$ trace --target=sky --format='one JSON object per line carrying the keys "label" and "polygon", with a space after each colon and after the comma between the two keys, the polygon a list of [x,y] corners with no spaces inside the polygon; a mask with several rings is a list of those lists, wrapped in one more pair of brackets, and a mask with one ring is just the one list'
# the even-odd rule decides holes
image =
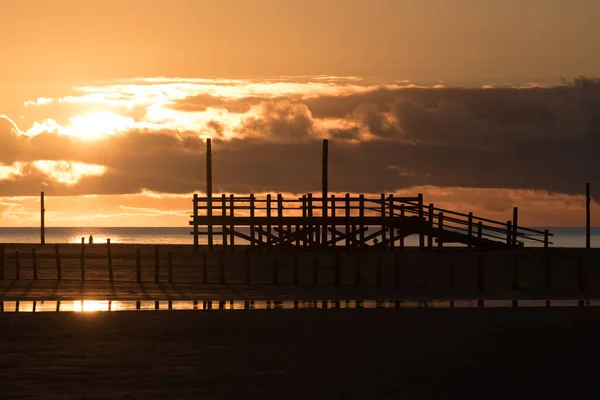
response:
{"label": "sky", "polygon": [[204,191],[204,139],[213,138],[215,193],[283,193],[288,197],[320,189],[320,140],[330,139],[330,191],[337,193],[424,193],[426,202],[503,221],[511,218],[512,207],[520,206],[520,221],[531,226],[583,226],[585,182],[599,182],[600,104],[600,26],[595,20],[600,13],[600,2],[593,0],[560,1],[408,0],[255,0],[251,1],[155,0],[2,0],[0,22],[0,172],[0,226],[37,226],[40,190],[46,191],[47,226],[188,226],[192,194]]}

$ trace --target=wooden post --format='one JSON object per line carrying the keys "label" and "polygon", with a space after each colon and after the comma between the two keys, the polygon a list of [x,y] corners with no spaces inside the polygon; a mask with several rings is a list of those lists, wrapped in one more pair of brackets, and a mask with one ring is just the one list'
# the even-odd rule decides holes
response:
{"label": "wooden post", "polygon": [[[385,222],[386,212],[385,201],[386,203],[386,197],[384,193],[381,193],[380,197],[381,205],[381,214],[382,222],[381,226],[382,236],[381,244],[382,248],[382,251],[385,251],[387,247],[387,233],[386,235],[387,226]],[[393,234],[392,232],[392,236],[393,238]]]}
{"label": "wooden post", "polygon": [[359,248],[363,246],[364,244],[364,227],[365,229],[364,220],[364,209],[365,203],[364,194],[360,194],[359,197],[359,225],[360,229],[359,236]]}
{"label": "wooden post", "polygon": [[294,285],[298,285],[299,283],[299,259],[297,255],[294,255],[293,275],[293,279]]}
{"label": "wooden post", "polygon": [[356,267],[355,284],[357,287],[362,285],[361,284],[362,278],[361,280],[362,270],[361,259],[359,255],[356,259],[355,263]]}
{"label": "wooden post", "polygon": [[81,281],[85,281],[85,238],[81,238],[81,245],[80,264],[80,277]]}
{"label": "wooden post", "polygon": [[173,282],[173,271],[172,256],[172,252],[168,252],[168,282],[171,283]]}
{"label": "wooden post", "polygon": [[443,220],[443,212],[439,212],[438,217],[438,228],[439,232],[438,241],[438,249],[440,249],[440,251],[443,247],[443,238],[442,240],[443,232],[443,225],[444,227]]}
{"label": "wooden post", "polygon": [[111,242],[109,237],[107,240],[107,253],[108,263],[109,281],[112,282],[113,282],[113,272],[112,263],[111,246]]}
{"label": "wooden post", "polygon": [[341,256],[338,250],[335,253],[335,258],[334,285],[336,286],[340,286],[341,268]]}
{"label": "wooden post", "polygon": [[155,245],[155,250],[154,254],[155,262],[155,281],[157,284],[160,280],[160,256],[159,245]]}
{"label": "wooden post", "polygon": [[[405,214],[405,204],[401,204],[400,208],[401,218],[401,227],[405,222],[404,218]],[[404,250],[405,240],[403,232],[403,229],[401,228],[400,246],[401,250]]]}
{"label": "wooden post", "polygon": [[315,257],[315,259],[313,259],[313,285],[317,285],[318,283],[318,261]]}
{"label": "wooden post", "polygon": [[[310,194],[307,194],[306,202],[307,208],[307,217],[312,219],[313,215],[313,198],[312,193],[308,193]],[[309,230],[309,235],[310,241],[314,241],[314,233],[313,231],[314,227],[311,222],[311,224],[308,224]]]}
{"label": "wooden post", "polygon": [[34,280],[37,280],[38,278],[37,262],[36,257],[36,252],[35,248],[32,248],[32,264],[33,270]]}
{"label": "wooden post", "polygon": [[322,162],[322,222],[321,243],[325,248],[327,241],[327,233],[328,201],[328,139],[323,139]]}
{"label": "wooden post", "polygon": [[208,239],[208,251],[211,252],[213,251],[213,230],[212,217],[213,213],[212,206],[213,206],[212,201],[212,160],[211,139],[207,137],[206,144],[206,193],[207,201]]}
{"label": "wooden post", "polygon": [[4,280],[4,244],[0,244],[0,280]]}
{"label": "wooden post", "polygon": [[477,225],[477,235],[478,239],[482,239],[483,235],[483,225],[482,221],[479,221]]}
{"label": "wooden post", "polygon": [[347,249],[350,248],[351,244],[350,237],[350,219],[351,215],[350,204],[350,194],[346,192],[345,197],[345,216],[346,220],[345,225],[345,233],[346,237],[345,241],[345,245]]}
{"label": "wooden post", "polygon": [[[272,209],[271,205],[272,201],[272,196],[269,192],[266,197],[266,216],[268,217],[268,221],[269,221],[266,227],[267,233],[267,243],[271,246],[272,245],[272,241],[271,237],[272,227],[270,223],[272,215]],[[278,235],[281,235],[281,232],[279,232]],[[272,250],[271,249],[269,246],[269,250]]]}
{"label": "wooden post", "polygon": [[234,201],[234,196],[232,193],[230,196],[230,204],[229,215],[231,219],[230,230],[230,244],[232,253],[235,249],[235,245],[234,240],[235,237],[234,232],[234,212],[235,208]]}
{"label": "wooden post", "polygon": [[468,248],[471,249],[473,248],[472,238],[473,236],[473,213],[471,212],[469,212],[468,217]]}
{"label": "wooden post", "polygon": [[591,221],[590,211],[591,203],[591,196],[590,183],[586,183],[586,247],[587,249],[591,248],[591,227],[590,229]]}
{"label": "wooden post", "polygon": [[279,241],[278,245],[283,247],[284,240],[282,220],[283,216],[283,197],[280,193],[277,196],[277,211],[279,223],[278,228],[279,234],[278,232]]}
{"label": "wooden post", "polygon": [[16,280],[20,280],[20,262],[19,253],[17,250],[15,253],[15,278]]}
{"label": "wooden post", "polygon": [[544,232],[544,248],[548,248],[549,246],[549,230],[546,229]]}
{"label": "wooden post", "polygon": [[141,283],[141,251],[142,250],[138,249],[136,251],[136,279],[138,283]]}
{"label": "wooden post", "polygon": [[429,227],[430,229],[428,235],[428,241],[427,246],[428,244],[428,250],[431,251],[433,247],[433,236],[432,232],[434,224],[434,204],[430,202],[428,210]]}
{"label": "wooden post", "polygon": [[59,245],[57,244],[55,244],[55,253],[57,272],[57,278],[59,281],[62,280],[61,260],[60,261]]}
{"label": "wooden post", "polygon": [[248,249],[245,249],[244,252],[244,256],[245,276],[245,284],[250,284],[251,279],[250,268],[250,263]]}
{"label": "wooden post", "polygon": [[40,236],[41,244],[45,244],[45,205],[44,192],[41,192],[40,201],[41,220],[40,223],[41,223],[40,228]]}
{"label": "wooden post", "polygon": [[[418,197],[418,208],[419,206],[418,215],[419,219],[424,222],[423,198],[423,194],[419,192]],[[421,228],[419,235],[419,246],[420,250],[423,250],[425,246],[425,242],[424,233],[422,229]]]}
{"label": "wooden post", "polygon": [[255,198],[254,194],[251,194],[250,197],[249,208],[250,206],[250,233],[251,241],[250,246],[253,247],[255,246],[255,224],[254,220],[255,214]]}
{"label": "wooden post", "polygon": [[199,234],[198,225],[198,220],[197,222],[198,214],[198,195],[194,192],[193,199],[193,209],[194,229],[193,233],[194,239],[194,249],[193,251],[197,253],[199,250],[199,239],[198,232]]}
{"label": "wooden post", "polygon": [[512,241],[512,223],[511,221],[507,221],[506,226],[507,226],[506,233],[506,241],[508,245],[511,245]]}
{"label": "wooden post", "polygon": [[[336,241],[337,237],[337,234],[335,230],[336,230],[337,226],[335,222],[333,222],[329,225],[332,229],[331,234],[331,245],[334,249],[337,245]],[[335,221],[336,215],[336,199],[335,195],[331,195],[331,217],[333,221]],[[328,240],[324,243],[327,244]],[[325,235],[326,239],[328,239],[327,235],[326,237]]]}
{"label": "wooden post", "polygon": [[[227,215],[227,199],[225,194],[222,194],[221,199],[221,215],[224,217],[228,216]],[[226,231],[227,227],[224,223],[221,228],[222,228],[222,247],[224,252],[227,247],[227,238],[228,236]]]}
{"label": "wooden post", "polygon": [[512,246],[516,247],[517,245],[518,224],[518,207],[514,207],[513,210],[512,231]]}

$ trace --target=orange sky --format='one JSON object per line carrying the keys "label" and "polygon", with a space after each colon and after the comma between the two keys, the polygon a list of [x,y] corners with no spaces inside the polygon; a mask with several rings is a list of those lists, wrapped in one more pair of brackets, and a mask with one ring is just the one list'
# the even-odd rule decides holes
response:
{"label": "orange sky", "polygon": [[583,225],[581,189],[586,181],[600,182],[600,166],[593,151],[600,143],[600,83],[593,80],[572,81],[577,75],[597,76],[600,66],[600,25],[595,21],[600,12],[600,3],[593,0],[420,1],[386,0],[255,0],[251,1],[153,0],[3,0],[0,30],[0,141],[0,226],[36,226],[37,196],[42,189],[50,195],[48,222],[49,226],[187,226],[191,192],[204,190],[203,137],[215,138],[215,182],[220,192],[297,193],[319,189],[319,143],[322,138],[332,138],[331,181],[334,192],[424,192],[427,201],[504,220],[509,219],[512,206],[521,206],[522,221],[534,226]]}

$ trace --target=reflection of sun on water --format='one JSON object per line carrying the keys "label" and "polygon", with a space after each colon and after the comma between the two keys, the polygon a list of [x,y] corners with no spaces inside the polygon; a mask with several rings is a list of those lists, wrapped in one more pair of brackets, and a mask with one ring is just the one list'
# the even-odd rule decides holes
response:
{"label": "reflection of sun on water", "polygon": [[108,311],[119,310],[120,306],[119,302],[87,300],[81,301],[75,301],[73,305],[73,311],[78,312],[87,312],[104,311]]}

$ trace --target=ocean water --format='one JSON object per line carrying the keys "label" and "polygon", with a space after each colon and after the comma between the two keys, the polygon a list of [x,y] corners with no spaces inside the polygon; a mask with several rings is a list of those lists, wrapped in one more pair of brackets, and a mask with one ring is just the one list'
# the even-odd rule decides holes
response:
{"label": "ocean water", "polygon": [[[190,233],[192,227],[165,227],[143,228],[128,227],[88,228],[48,227],[46,231],[46,243],[80,243],[82,236],[86,241],[91,234],[95,243],[106,242],[106,238],[110,238],[112,243],[169,244],[193,244],[193,237]],[[553,243],[552,247],[585,247],[585,228],[545,227],[534,228],[542,231],[548,229],[554,236],[550,239]],[[0,243],[40,243],[40,228],[14,228],[0,227]],[[591,247],[600,247],[600,227],[591,228]],[[418,246],[418,236],[411,236],[405,239],[406,246]],[[236,244],[247,244],[243,239],[236,238]],[[206,244],[206,236],[200,236],[200,244]],[[215,239],[215,243],[220,243],[220,235]],[[533,247],[537,245],[527,243],[526,247]]]}

